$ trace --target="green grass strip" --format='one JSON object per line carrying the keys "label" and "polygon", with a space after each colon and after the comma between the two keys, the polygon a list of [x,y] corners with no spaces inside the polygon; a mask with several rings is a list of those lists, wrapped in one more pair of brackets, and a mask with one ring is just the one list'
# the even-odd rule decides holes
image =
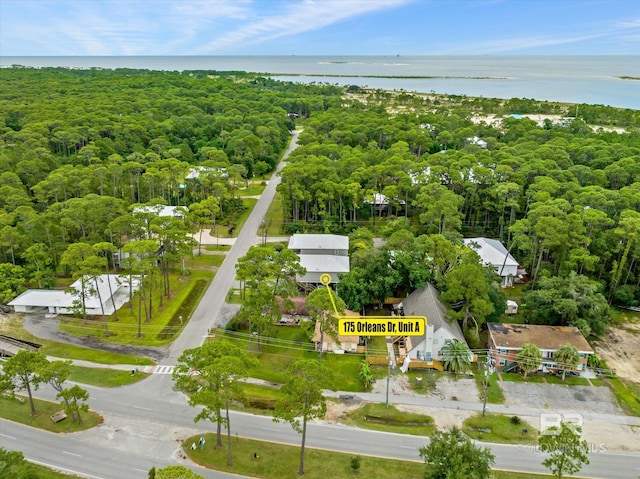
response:
{"label": "green grass strip", "polygon": [[85,430],[95,426],[102,422],[102,417],[93,411],[81,412],[81,423],[73,423],[70,417],[54,424],[50,417],[55,413],[64,409],[60,403],[52,402],[34,398],[36,414],[32,417],[28,396],[16,395],[15,399],[0,397],[0,417],[22,424],[56,433],[64,433],[75,432]]}

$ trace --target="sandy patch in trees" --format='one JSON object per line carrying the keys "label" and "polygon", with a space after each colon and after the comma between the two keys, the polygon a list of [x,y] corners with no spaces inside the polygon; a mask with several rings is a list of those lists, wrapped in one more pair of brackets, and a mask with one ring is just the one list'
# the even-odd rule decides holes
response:
{"label": "sandy patch in trees", "polygon": [[618,377],[630,380],[640,384],[640,348],[640,324],[636,323],[627,323],[620,327],[616,326],[612,326],[608,328],[603,340],[593,343],[594,349],[599,356],[606,360],[608,367],[616,370]]}

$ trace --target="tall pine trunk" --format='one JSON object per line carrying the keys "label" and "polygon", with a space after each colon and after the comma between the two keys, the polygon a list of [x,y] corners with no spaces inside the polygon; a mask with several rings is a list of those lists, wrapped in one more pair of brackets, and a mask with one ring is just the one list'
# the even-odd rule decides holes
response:
{"label": "tall pine trunk", "polygon": [[226,399],[226,416],[227,438],[227,465],[232,467],[231,436],[230,424],[229,405],[229,399]]}
{"label": "tall pine trunk", "polygon": [[[303,425],[301,446],[299,468],[298,475],[304,475],[304,451],[306,438],[307,420],[306,414],[303,414]],[[305,411],[308,410],[309,402],[309,392],[305,396]]]}

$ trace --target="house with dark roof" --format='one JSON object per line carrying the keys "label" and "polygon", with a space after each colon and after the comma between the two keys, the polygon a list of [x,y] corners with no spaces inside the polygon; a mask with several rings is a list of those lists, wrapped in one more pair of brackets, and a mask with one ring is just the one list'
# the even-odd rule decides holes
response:
{"label": "house with dark roof", "polygon": [[573,326],[563,326],[493,323],[487,323],[489,334],[489,348],[494,368],[508,372],[517,365],[516,356],[526,343],[536,345],[542,353],[542,364],[540,369],[544,371],[552,371],[564,368],[554,361],[554,355],[557,350],[564,345],[574,346],[578,351],[580,358],[580,362],[576,370],[585,372],[589,355],[595,353],[579,330]]}
{"label": "house with dark roof", "polygon": [[294,251],[300,258],[300,265],[306,269],[306,274],[297,276],[296,281],[303,283],[310,283],[319,284],[321,275],[329,274],[331,278],[331,283],[339,283],[338,275],[350,272],[349,253],[349,237],[330,234],[293,234],[289,241],[288,248]]}
{"label": "house with dark roof", "polygon": [[465,245],[478,253],[483,264],[493,267],[498,275],[502,278],[502,287],[513,287],[514,279],[519,277],[518,263],[515,259],[500,241],[488,238],[479,237],[477,238],[468,238],[463,240]]}
{"label": "house with dark roof", "polygon": [[461,329],[457,321],[449,321],[447,317],[447,308],[439,299],[439,292],[432,284],[427,283],[424,287],[417,289],[396,306],[401,315],[414,316],[425,316],[427,320],[427,325],[424,336],[404,336],[400,341],[404,346],[399,346],[399,355],[400,361],[404,362],[403,369],[413,361],[426,362],[428,367],[436,367],[442,359],[441,350],[448,340],[457,340],[466,345],[467,344]]}

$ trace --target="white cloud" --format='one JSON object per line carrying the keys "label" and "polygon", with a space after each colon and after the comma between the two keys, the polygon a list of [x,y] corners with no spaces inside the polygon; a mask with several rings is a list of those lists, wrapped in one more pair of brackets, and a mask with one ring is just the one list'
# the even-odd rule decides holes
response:
{"label": "white cloud", "polygon": [[320,29],[341,21],[371,12],[406,4],[410,0],[328,0],[318,1],[306,0],[302,2],[273,3],[281,7],[267,16],[263,16],[243,24],[230,31],[218,36],[198,49],[196,53],[204,54],[217,52],[229,46],[240,44],[256,44],[274,39]]}
{"label": "white cloud", "polygon": [[622,21],[617,23],[617,27],[625,29],[634,28],[639,28],[640,30],[640,17],[635,19]]}
{"label": "white cloud", "polygon": [[554,35],[550,32],[544,32],[543,34],[512,37],[504,37],[497,40],[482,41],[471,44],[457,45],[440,52],[440,54],[483,54],[520,53],[534,50],[540,48],[576,44],[601,39],[623,39],[627,36],[631,36],[630,30],[640,28],[640,18],[631,21],[619,22],[615,24],[603,25],[582,26],[583,33],[572,32]]}

